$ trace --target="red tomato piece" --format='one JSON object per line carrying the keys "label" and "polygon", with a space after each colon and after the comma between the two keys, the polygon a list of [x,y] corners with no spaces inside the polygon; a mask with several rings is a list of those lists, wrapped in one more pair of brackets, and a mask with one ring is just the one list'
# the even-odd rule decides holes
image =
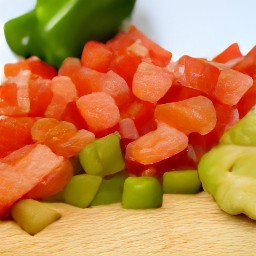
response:
{"label": "red tomato piece", "polygon": [[144,62],[142,62],[139,66],[134,76],[132,86],[132,90],[135,96],[140,99],[144,101],[149,101],[147,102],[155,103],[161,99],[167,92],[171,86],[173,81],[173,74],[166,69],[155,65]]}
{"label": "red tomato piece", "polygon": [[163,48],[159,45],[154,42],[150,39],[138,29],[134,26],[131,26],[129,31],[128,34],[136,38],[141,40],[143,45],[148,49],[150,58],[152,59],[152,63],[155,65],[162,67],[166,67],[169,63],[171,59],[172,55],[173,54],[169,51]]}
{"label": "red tomato piece", "polygon": [[51,79],[56,76],[57,76],[57,70],[52,66],[41,60],[37,57],[35,56],[33,56],[25,60],[28,65],[28,66],[32,73],[46,79]]}
{"label": "red tomato piece", "polygon": [[39,77],[35,79],[31,79],[31,80],[29,84],[29,89],[30,107],[30,111],[29,115],[32,116],[39,116],[37,117],[43,116],[46,110],[52,99],[53,95],[51,88],[51,80]]}
{"label": "red tomato piece", "polygon": [[83,66],[96,70],[100,72],[107,72],[109,69],[110,64],[113,57],[113,54],[104,43],[99,42],[95,41],[88,41],[85,45],[82,52],[81,61]]}
{"label": "red tomato piece", "polygon": [[251,86],[242,97],[238,103],[237,102],[237,106],[239,113],[239,117],[241,118],[245,116],[251,109],[255,104],[256,106],[256,80],[254,80],[252,87]]}
{"label": "red tomato piece", "polygon": [[0,178],[1,182],[0,189],[0,216],[3,216],[16,201],[20,199],[40,182],[43,178],[52,173],[59,167],[64,160],[64,158],[55,154],[45,145],[36,144],[34,145],[29,145],[15,151],[1,160],[0,163]]}
{"label": "red tomato piece", "polygon": [[137,129],[134,122],[131,118],[124,118],[119,121],[119,132],[121,136],[122,139],[129,139],[134,140],[138,138],[139,136]]}
{"label": "red tomato piece", "polygon": [[67,76],[71,78],[74,83],[73,78],[73,77],[76,71],[80,69],[82,65],[81,64],[81,60],[78,58],[72,57],[68,57],[63,61],[61,66],[60,67],[58,71],[58,75],[61,76]]}
{"label": "red tomato piece", "polygon": [[233,68],[234,69],[241,72],[251,76],[254,80],[256,77],[256,46],[255,46],[241,59],[242,60],[238,62]]}
{"label": "red tomato piece", "polygon": [[18,61],[15,63],[8,63],[4,65],[4,73],[6,77],[12,76],[11,77],[17,76],[20,72],[20,71],[25,70],[29,70],[29,67],[27,62],[22,60],[23,61]]}
{"label": "red tomato piece", "polygon": [[169,125],[162,123],[158,123],[157,129],[146,134],[140,137],[136,140],[128,144],[126,149],[125,158],[128,160],[135,161],[144,165],[153,164],[168,158],[180,152],[185,149],[188,145],[188,139],[186,135],[178,130],[169,126]]}
{"label": "red tomato piece", "polygon": [[223,69],[220,73],[218,80],[214,88],[213,89],[212,95],[219,101],[225,104],[232,106],[237,104],[238,102],[246,92],[252,85],[253,83],[253,79],[249,76],[247,75],[232,69]]}
{"label": "red tomato piece", "polygon": [[113,127],[117,125],[119,121],[120,117],[120,113],[118,108],[114,100],[111,96],[104,92],[96,92],[80,97],[77,101],[77,106],[80,112],[87,124],[89,128],[89,130],[95,133],[100,133]]}
{"label": "red tomato piece", "polygon": [[86,130],[79,130],[72,124],[65,121],[60,121],[55,119],[49,118],[41,118],[35,122],[31,130],[32,137],[34,141],[43,144],[47,145],[54,152],[59,155],[66,157],[64,158],[69,158],[74,156],[78,154],[82,149],[82,148],[95,139],[95,137],[93,133]]}
{"label": "red tomato piece", "polygon": [[18,91],[16,83],[12,83],[6,82],[0,86],[0,115],[10,116],[12,115],[19,114],[19,111],[17,105],[18,105],[17,98],[17,91]]}
{"label": "red tomato piece", "polygon": [[219,68],[215,67],[206,61],[198,58],[195,58],[185,55],[179,59],[176,67],[175,68],[174,74],[178,82],[184,86],[196,89],[208,95],[211,95],[212,90],[217,83],[220,72]]}
{"label": "red tomato piece", "polygon": [[55,171],[46,176],[33,188],[23,197],[26,198],[30,198],[34,199],[39,200],[45,199],[55,195],[63,190],[64,188],[70,180],[73,175],[73,167],[69,160],[64,160],[55,170]]}
{"label": "red tomato piece", "polygon": [[212,61],[225,64],[231,61],[233,61],[241,59],[243,56],[240,50],[238,43],[234,43],[230,45],[220,53],[212,59]]}
{"label": "red tomato piece", "polygon": [[216,114],[214,106],[211,100],[206,97],[202,96],[197,96],[181,101],[162,104],[157,105],[155,109],[155,117],[158,121],[163,122],[187,134],[194,132],[199,133],[203,135],[208,133],[213,130],[216,124]]}
{"label": "red tomato piece", "polygon": [[31,129],[34,123],[34,119],[29,117],[9,117],[1,116],[0,119],[0,158],[4,157],[10,153],[28,144],[32,144]]}
{"label": "red tomato piece", "polygon": [[58,76],[53,79],[52,80],[51,85],[51,89],[53,94],[52,99],[46,110],[44,114],[45,117],[52,118],[61,119],[61,117],[65,111],[68,104],[69,103],[76,100],[77,98],[77,92],[76,88],[74,84],[70,78],[65,76]]}
{"label": "red tomato piece", "polygon": [[104,92],[112,96],[116,103],[119,107],[129,102],[130,98],[130,91],[128,86],[125,80],[120,76],[111,70],[106,73],[102,73],[95,70],[84,67],[77,71],[74,80],[79,96],[81,96],[95,92]]}

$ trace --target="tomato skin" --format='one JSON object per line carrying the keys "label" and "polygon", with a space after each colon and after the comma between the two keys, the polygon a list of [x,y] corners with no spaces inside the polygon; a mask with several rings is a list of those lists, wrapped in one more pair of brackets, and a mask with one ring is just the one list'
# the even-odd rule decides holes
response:
{"label": "tomato skin", "polygon": [[186,87],[189,87],[198,90],[207,95],[211,95],[213,89],[217,83],[220,72],[219,68],[212,65],[206,61],[198,58],[194,58],[187,55],[184,55],[179,59],[176,68],[175,66],[174,74],[177,80],[177,82]]}
{"label": "tomato skin", "polygon": [[0,119],[0,158],[4,157],[14,151],[24,146],[32,143],[31,129],[34,123],[34,119],[29,117],[3,117],[1,118]]}
{"label": "tomato skin", "polygon": [[241,72],[249,75],[250,76],[254,79],[256,78],[256,46],[255,46],[241,59],[242,60],[238,62],[233,68],[234,69]]}
{"label": "tomato skin", "polygon": [[100,72],[107,72],[109,69],[110,64],[113,57],[113,53],[109,50],[105,44],[100,42],[94,41],[88,41],[85,45],[82,52],[81,61],[83,66],[96,70]]}
{"label": "tomato skin", "polygon": [[232,69],[223,69],[221,71],[217,82],[213,89],[212,93],[213,97],[224,104],[232,106],[236,105],[249,88],[251,87],[253,83],[253,79],[248,75],[242,73]]}
{"label": "tomato skin", "polygon": [[63,190],[63,189],[67,184],[73,175],[73,167],[70,161],[68,160],[64,160],[55,170],[45,177],[31,190],[24,196],[24,198],[28,198],[40,200],[45,199],[54,195],[55,195]]}
{"label": "tomato skin", "polygon": [[220,53],[212,59],[212,61],[225,64],[226,63],[230,62],[230,61],[242,58],[243,56],[240,50],[238,43],[234,43],[230,45]]}

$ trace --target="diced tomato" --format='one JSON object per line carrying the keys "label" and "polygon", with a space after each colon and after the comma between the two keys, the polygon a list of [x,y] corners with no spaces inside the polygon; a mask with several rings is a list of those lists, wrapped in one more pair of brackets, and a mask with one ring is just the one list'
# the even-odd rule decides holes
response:
{"label": "diced tomato", "polygon": [[246,92],[242,97],[238,103],[237,102],[237,106],[239,113],[239,117],[242,118],[251,110],[254,105],[256,105],[256,80],[254,80],[253,84]]}
{"label": "diced tomato", "polygon": [[64,112],[68,104],[69,103],[76,100],[77,98],[77,91],[75,86],[70,78],[65,76],[58,76],[53,79],[52,80],[51,85],[51,89],[53,94],[52,99],[46,110],[44,114],[45,117],[60,119]]}
{"label": "diced tomato", "polygon": [[186,135],[178,130],[169,126],[169,125],[163,123],[159,123],[157,129],[146,134],[140,137],[136,140],[128,144],[126,150],[125,157],[127,160],[136,161],[140,163],[145,165],[149,164],[153,164],[168,158],[180,152],[185,149],[188,145],[188,139]]}
{"label": "diced tomato", "polygon": [[72,124],[65,121],[60,121],[55,119],[49,118],[41,118],[35,122],[31,130],[32,137],[34,141],[39,143],[44,144],[51,148],[53,152],[66,158],[72,157],[76,155],[81,151],[84,146],[93,141],[95,137],[93,133],[86,130],[79,130]]}
{"label": "diced tomato", "polygon": [[198,58],[195,58],[185,55],[179,59],[176,67],[175,68],[174,74],[178,82],[184,86],[196,89],[206,94],[207,95],[211,95],[211,93],[218,80],[220,72],[219,68],[212,65],[206,61]]}
{"label": "diced tomato", "polygon": [[200,91],[189,87],[182,86],[181,84],[176,83],[174,84],[173,84],[164,97],[163,102],[163,103],[168,102],[172,102],[184,100],[192,97],[201,96],[205,95]]}
{"label": "diced tomato", "polygon": [[16,201],[20,199],[33,188],[45,177],[55,171],[55,169],[59,167],[64,160],[64,158],[60,156],[55,155],[47,146],[38,144],[29,145],[15,151],[1,160],[0,163],[0,178],[1,182],[0,191],[0,216],[2,217],[7,211]]}
{"label": "diced tomato", "polygon": [[83,66],[96,70],[100,72],[107,72],[109,69],[110,64],[113,57],[113,54],[104,43],[99,42],[95,41],[88,41],[85,45],[82,52],[81,61]]}
{"label": "diced tomato", "polygon": [[169,63],[171,59],[172,55],[173,54],[169,51],[163,48],[159,45],[154,42],[150,39],[138,29],[134,26],[131,26],[129,31],[128,34],[138,39],[141,39],[142,43],[149,51],[150,58],[152,59],[153,64],[154,64],[161,67],[166,67]]}
{"label": "diced tomato", "polygon": [[220,53],[212,59],[212,61],[225,64],[231,61],[237,60],[242,58],[243,56],[240,50],[238,43],[234,43],[230,45]]}
{"label": "diced tomato", "polygon": [[131,52],[126,52],[121,55],[117,56],[111,63],[111,64],[110,68],[119,75],[123,78],[124,78],[127,83],[131,88],[132,85],[133,77],[138,67],[138,66],[141,62],[142,61],[140,56],[138,56]]}
{"label": "diced tomato", "polygon": [[12,117],[0,116],[0,158],[4,157],[13,151],[14,151],[28,144],[32,144],[31,129],[34,123],[34,119],[29,117]]}
{"label": "diced tomato", "polygon": [[71,123],[75,125],[77,129],[88,129],[87,125],[79,110],[78,109],[76,102],[77,101],[73,101],[73,102],[68,103],[65,110],[62,115],[61,118],[62,121],[66,121]]}
{"label": "diced tomato", "polygon": [[122,139],[129,139],[134,140],[138,138],[139,136],[137,129],[134,122],[131,118],[124,118],[119,121],[119,132]]}
{"label": "diced tomato", "polygon": [[144,62],[142,62],[139,66],[134,76],[132,86],[132,90],[135,96],[142,100],[147,101],[152,103],[156,103],[158,101],[164,96],[171,86],[173,81],[173,74],[167,70],[163,68]]}
{"label": "diced tomato", "polygon": [[17,76],[20,72],[20,71],[25,70],[29,70],[29,67],[27,62],[23,60],[21,60],[15,63],[8,63],[4,65],[4,73],[6,77],[12,76],[11,77]]}
{"label": "diced tomato", "polygon": [[67,76],[71,78],[74,83],[73,78],[73,77],[76,71],[80,69],[82,65],[81,66],[81,62],[79,58],[72,57],[68,57],[63,61],[61,66],[60,67],[58,71],[58,75],[61,76]]}
{"label": "diced tomato", "polygon": [[120,107],[129,102],[130,98],[130,91],[128,86],[125,80],[120,76],[111,70],[106,73],[102,73],[95,70],[84,67],[77,71],[74,80],[76,87],[78,91],[78,95],[81,96],[95,92],[104,92],[112,96],[119,108]]}
{"label": "diced tomato", "polygon": [[40,200],[53,196],[62,191],[67,184],[70,180],[73,175],[73,167],[69,160],[64,160],[54,171],[44,177],[43,178],[37,185],[24,196],[24,198],[30,198]]}
{"label": "diced tomato", "polygon": [[39,77],[35,79],[31,79],[30,83],[29,84],[29,90],[30,106],[30,110],[29,115],[32,116],[39,116],[37,117],[43,116],[46,110],[52,99],[53,95],[51,88],[51,80]]}
{"label": "diced tomato", "polygon": [[169,125],[187,134],[193,132],[197,132],[203,135],[208,133],[213,130],[216,124],[216,114],[214,106],[211,100],[204,96],[197,96],[181,101],[162,104],[157,105],[155,109],[155,117],[158,121],[167,123]]}
{"label": "diced tomato", "polygon": [[25,60],[28,65],[28,66],[32,73],[46,79],[51,79],[56,76],[57,76],[57,70],[52,66],[44,62],[37,57],[35,56],[33,56]]}
{"label": "diced tomato", "polygon": [[[11,92],[15,94],[13,95],[9,95],[11,94],[7,92],[7,88],[1,92],[2,96],[6,99],[6,96],[12,103],[16,102],[16,103],[13,107],[13,109],[11,115],[27,115],[30,111],[30,107],[29,88],[29,84],[31,77],[31,71],[27,70],[21,70],[23,71],[19,72],[17,76],[12,77],[8,77],[8,78],[4,83],[3,85],[7,84],[15,84],[17,89],[17,91],[13,85],[12,85],[12,89]],[[11,113],[5,113],[3,108],[0,114],[4,115],[8,115]],[[7,107],[6,106],[5,110],[9,111],[11,110]],[[15,99],[16,96],[16,101]]]}
{"label": "diced tomato", "polygon": [[87,124],[89,128],[89,130],[95,133],[100,133],[113,127],[117,125],[119,121],[120,117],[120,113],[118,108],[114,100],[111,96],[104,92],[96,92],[80,97],[77,101],[77,106],[80,112]]}
{"label": "diced tomato", "polygon": [[154,104],[140,100],[136,98],[132,100],[130,104],[121,109],[121,117],[124,118],[131,118],[134,122],[140,136],[145,134],[148,132],[156,129],[156,123],[154,117],[154,108],[155,108]]}
{"label": "diced tomato", "polygon": [[6,82],[0,86],[0,115],[4,115],[9,116],[14,115],[17,113],[19,113],[19,110],[17,106],[18,105],[17,98],[18,89],[16,83],[12,83]]}
{"label": "diced tomato", "polygon": [[256,46],[255,46],[241,59],[242,60],[238,62],[233,68],[234,69],[241,72],[250,75],[254,80],[256,77]]}
{"label": "diced tomato", "polygon": [[217,82],[213,89],[212,95],[219,101],[225,104],[230,105],[232,106],[237,104],[238,102],[246,92],[252,85],[253,83],[253,79],[249,76],[247,75],[232,69],[223,69],[221,71]]}

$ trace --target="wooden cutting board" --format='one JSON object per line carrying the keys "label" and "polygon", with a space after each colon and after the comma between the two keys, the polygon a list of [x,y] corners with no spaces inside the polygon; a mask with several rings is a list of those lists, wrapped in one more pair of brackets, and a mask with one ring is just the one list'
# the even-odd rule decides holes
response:
{"label": "wooden cutting board", "polygon": [[100,206],[93,208],[81,209],[62,204],[50,204],[50,206],[62,212],[62,218],[34,236],[30,236],[11,221],[0,223],[0,255],[8,255],[12,256],[27,255],[115,255],[126,255],[145,256],[149,255],[178,256],[193,256],[197,255],[208,256],[230,255],[235,256],[249,256],[256,255],[256,222],[244,216],[230,216],[222,212],[208,194],[204,192],[195,195],[164,195],[163,207],[159,209],[145,210],[126,210],[121,208],[120,203],[109,206]]}

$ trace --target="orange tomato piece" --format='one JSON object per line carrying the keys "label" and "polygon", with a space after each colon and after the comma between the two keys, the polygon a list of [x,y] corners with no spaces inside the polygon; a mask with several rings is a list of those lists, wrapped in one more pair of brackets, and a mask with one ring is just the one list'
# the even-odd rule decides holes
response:
{"label": "orange tomato piece", "polygon": [[82,65],[81,64],[81,60],[79,58],[73,57],[67,57],[62,63],[58,71],[58,75],[61,76],[67,76],[71,78],[73,82],[73,75],[74,75],[76,71],[80,69]]}
{"label": "orange tomato piece", "polygon": [[79,130],[71,123],[64,121],[60,121],[56,119],[50,118],[41,118],[36,121],[33,126],[31,130],[32,137],[34,141],[43,144],[47,145],[54,152],[59,155],[66,157],[64,158],[69,158],[74,156],[78,154],[82,149],[82,148],[95,139],[95,137],[93,133],[83,129]]}
{"label": "orange tomato piece", "polygon": [[27,64],[30,70],[33,74],[41,77],[47,79],[51,79],[57,76],[57,70],[52,66],[41,60],[37,57],[35,56],[34,56],[27,58],[25,61]]}
{"label": "orange tomato piece", "polygon": [[112,96],[119,108],[120,107],[129,102],[130,98],[130,91],[128,86],[125,80],[120,76],[111,70],[105,73],[102,73],[95,70],[88,68],[84,67],[77,71],[74,78],[75,84],[78,91],[79,97],[94,92],[104,92]]}
{"label": "orange tomato piece", "polygon": [[241,72],[250,75],[254,80],[256,77],[256,46],[254,46],[234,67],[233,65],[233,69],[234,69]]}
{"label": "orange tomato piece", "polygon": [[137,129],[133,120],[129,118],[124,118],[119,121],[119,132],[122,139],[129,139],[134,140],[138,138],[139,137],[139,133],[138,133]]}
{"label": "orange tomato piece", "polygon": [[34,119],[29,117],[14,117],[0,116],[0,158],[4,157],[13,151],[14,151],[28,144],[32,144],[31,129],[34,123]]}
{"label": "orange tomato piece", "polygon": [[148,102],[155,103],[161,99],[167,92],[172,85],[173,79],[173,74],[166,69],[155,65],[144,62],[142,62],[138,67],[137,71],[134,75],[132,86],[132,90],[135,96],[140,99]]}
{"label": "orange tomato piece", "polygon": [[29,84],[29,90],[30,106],[30,110],[29,115],[32,116],[43,116],[46,110],[52,99],[53,95],[51,88],[51,80],[39,77],[35,79],[31,79],[31,80]]}
{"label": "orange tomato piece", "polygon": [[11,153],[11,154],[0,160],[0,178],[1,182],[0,189],[0,216],[3,216],[14,203],[21,198],[32,189],[45,177],[55,171],[55,169],[59,167],[64,160],[64,158],[53,153],[47,146],[39,144],[33,144],[17,150]]}
{"label": "orange tomato piece", "polygon": [[163,122],[185,133],[185,134],[189,134],[195,132],[199,133],[203,135],[208,133],[213,130],[216,124],[216,112],[213,104],[211,100],[204,96],[199,96],[195,97],[192,97],[182,101],[166,103],[167,104],[160,104],[156,106],[155,111],[155,117],[158,121]]}
{"label": "orange tomato piece", "polygon": [[45,199],[55,195],[63,190],[64,188],[70,180],[73,175],[74,170],[72,165],[69,160],[65,159],[54,171],[47,175],[31,190],[23,197],[27,198],[31,198],[33,199],[40,200]]}
{"label": "orange tomato piece", "polygon": [[223,69],[220,73],[218,80],[214,88],[213,89],[212,95],[219,101],[225,104],[232,106],[237,104],[238,102],[246,92],[252,85],[253,83],[253,79],[249,76],[247,75],[232,69]]}
{"label": "orange tomato piece", "polygon": [[185,55],[179,59],[176,68],[175,66],[174,74],[178,82],[184,86],[192,88],[200,91],[207,95],[211,95],[212,90],[217,83],[220,72],[219,68],[212,65],[206,61],[198,58],[195,58]]}
{"label": "orange tomato piece", "polygon": [[231,61],[237,60],[243,57],[243,56],[240,50],[238,43],[233,43],[230,45],[220,53],[212,59],[212,61],[225,64]]}
{"label": "orange tomato piece", "polygon": [[253,84],[246,92],[242,97],[237,104],[237,106],[239,113],[239,117],[241,118],[245,116],[251,109],[255,104],[256,106],[256,80],[254,80]]}
{"label": "orange tomato piece", "polygon": [[23,60],[19,60],[21,61],[18,61],[14,63],[8,63],[4,65],[4,75],[7,77],[11,76],[12,77],[13,77],[17,76],[20,72],[20,71],[25,70],[29,70],[29,67],[27,62]]}
{"label": "orange tomato piece", "polygon": [[98,133],[98,132],[102,132],[113,127],[118,124],[120,117],[120,113],[118,108],[113,98],[108,94],[104,92],[96,92],[80,97],[77,101],[77,106],[81,114],[86,122],[88,126],[90,131]]}
{"label": "orange tomato piece", "polygon": [[109,69],[110,64],[113,57],[113,54],[108,48],[105,44],[97,41],[88,41],[84,46],[82,53],[81,60],[83,66],[96,70],[100,72],[107,72]]}
{"label": "orange tomato piece", "polygon": [[139,29],[132,25],[131,27],[130,25],[130,31],[129,29],[128,34],[137,39],[140,39],[143,45],[148,49],[150,58],[151,58],[153,64],[162,67],[166,67],[169,63],[172,57],[172,53],[169,51],[161,47],[161,46],[154,42],[150,39],[141,31]]}
{"label": "orange tomato piece", "polygon": [[66,108],[68,104],[69,103],[76,100],[77,96],[77,92],[76,88],[74,84],[70,78],[65,76],[58,76],[54,78],[53,77],[51,84],[51,89],[53,94],[52,99],[46,110],[44,114],[45,117],[52,118],[61,119],[61,117],[65,111]]}
{"label": "orange tomato piece", "polygon": [[182,132],[166,124],[162,123],[158,123],[157,129],[146,134],[140,137],[134,141],[128,144],[126,149],[125,158],[128,160],[135,161],[144,165],[153,164],[168,158],[180,152],[185,149],[188,145],[188,137]]}

